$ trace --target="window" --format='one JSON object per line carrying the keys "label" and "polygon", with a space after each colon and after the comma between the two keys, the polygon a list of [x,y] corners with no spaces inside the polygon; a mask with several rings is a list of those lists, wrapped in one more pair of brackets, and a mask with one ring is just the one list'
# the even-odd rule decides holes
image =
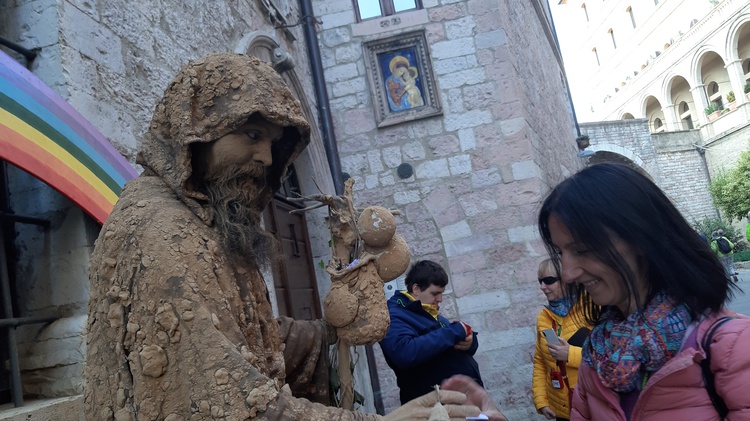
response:
{"label": "window", "polygon": [[664,128],[663,123],[661,119],[657,117],[656,119],[655,117],[653,124],[654,132],[659,132],[664,131]]}
{"label": "window", "polygon": [[636,28],[636,24],[632,7],[628,7],[626,10],[630,17],[633,29],[634,28]]}
{"label": "window", "polygon": [[421,0],[354,0],[358,21],[385,16],[389,16],[400,12],[422,8]]}
{"label": "window", "polygon": [[694,128],[690,111],[688,104],[683,100],[679,105],[678,110],[679,108],[680,118],[684,130],[689,130]]}
{"label": "window", "polygon": [[586,5],[584,2],[581,7],[583,9],[585,17],[587,22],[589,22],[589,18]]}
{"label": "window", "polygon": [[600,66],[600,62],[597,50],[598,49],[594,48],[591,50],[595,57],[597,65]]}
{"label": "window", "polygon": [[610,34],[614,49],[616,49],[617,48],[615,39],[613,31],[614,30],[610,28],[608,31],[609,35]]}
{"label": "window", "polygon": [[707,89],[707,93],[709,98],[709,102],[716,106],[716,108],[720,110],[723,109],[723,103],[721,95],[719,91],[719,86],[717,82],[712,81],[708,85]]}

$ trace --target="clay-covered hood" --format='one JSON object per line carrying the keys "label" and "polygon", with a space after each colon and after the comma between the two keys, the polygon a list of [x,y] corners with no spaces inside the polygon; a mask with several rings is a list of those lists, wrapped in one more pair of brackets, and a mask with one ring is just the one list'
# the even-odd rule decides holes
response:
{"label": "clay-covered hood", "polygon": [[205,195],[193,189],[190,178],[192,173],[190,144],[197,142],[210,142],[218,139],[244,124],[251,115],[257,112],[270,122],[284,128],[283,137],[272,145],[273,165],[267,169],[267,182],[259,197],[260,204],[265,207],[279,187],[288,166],[307,145],[310,138],[310,128],[303,115],[298,101],[292,94],[278,73],[265,63],[254,57],[237,54],[226,53],[211,55],[191,62],[182,68],[170,84],[157,106],[148,131],[145,135],[136,161],[145,168],[144,175],[155,175],[161,177],[192,210],[207,223],[212,223],[213,214]]}

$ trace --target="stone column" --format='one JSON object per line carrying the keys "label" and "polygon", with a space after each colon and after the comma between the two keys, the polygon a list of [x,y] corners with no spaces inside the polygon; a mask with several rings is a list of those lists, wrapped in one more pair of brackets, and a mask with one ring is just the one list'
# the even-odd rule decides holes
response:
{"label": "stone column", "polygon": [[705,84],[699,84],[690,89],[696,109],[696,113],[701,126],[708,124],[708,120],[707,116],[704,111],[708,104],[708,100],[705,91]]}
{"label": "stone column", "polygon": [[736,59],[729,62],[725,65],[735,97],[736,105],[738,106],[749,101],[744,93],[745,80],[742,65],[742,60]]}
{"label": "stone column", "polygon": [[675,104],[669,104],[661,108],[665,119],[666,131],[675,131],[681,129],[680,119],[676,116],[675,111]]}

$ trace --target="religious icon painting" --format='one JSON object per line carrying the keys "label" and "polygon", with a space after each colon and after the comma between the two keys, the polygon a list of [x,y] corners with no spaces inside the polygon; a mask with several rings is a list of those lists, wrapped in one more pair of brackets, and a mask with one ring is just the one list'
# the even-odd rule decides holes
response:
{"label": "religious icon painting", "polygon": [[378,127],[382,127],[422,118],[441,114],[441,110],[423,31],[419,31],[370,42],[364,45],[366,53],[366,65],[375,106]]}

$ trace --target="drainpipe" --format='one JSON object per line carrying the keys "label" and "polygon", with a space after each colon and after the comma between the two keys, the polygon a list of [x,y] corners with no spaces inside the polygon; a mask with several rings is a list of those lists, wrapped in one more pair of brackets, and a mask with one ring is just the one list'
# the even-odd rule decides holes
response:
{"label": "drainpipe", "polygon": [[[302,16],[305,39],[309,57],[312,77],[318,108],[321,132],[329,166],[333,181],[336,194],[340,195],[344,193],[344,186],[339,155],[337,147],[329,101],[322,64],[321,55],[315,28],[315,20],[312,7],[311,0],[299,0],[300,10]],[[378,414],[384,415],[384,408],[374,354],[372,345],[365,345],[366,357],[374,398],[374,406]]]}
{"label": "drainpipe", "polygon": [[316,35],[315,24],[311,0],[300,0],[300,10],[302,15],[305,39],[307,47],[315,93],[317,101],[322,138],[336,194],[340,195],[344,193],[344,187],[340,162],[333,125],[330,107],[322,65],[321,54]]}

